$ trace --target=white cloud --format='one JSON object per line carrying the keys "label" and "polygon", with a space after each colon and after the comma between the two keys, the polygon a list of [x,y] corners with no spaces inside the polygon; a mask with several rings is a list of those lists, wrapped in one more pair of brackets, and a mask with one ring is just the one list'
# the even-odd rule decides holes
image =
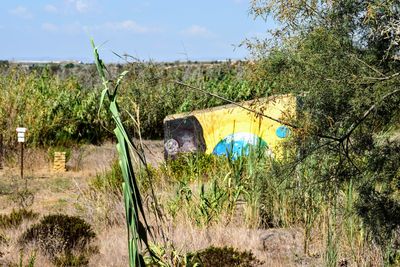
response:
{"label": "white cloud", "polygon": [[57,32],[59,29],[57,25],[50,23],[43,23],[42,25],[42,29],[49,32]]}
{"label": "white cloud", "polygon": [[93,32],[106,31],[122,31],[134,33],[143,34],[153,32],[160,32],[160,29],[156,28],[148,27],[141,25],[131,20],[124,20],[126,21],[112,22],[106,22],[102,24],[96,25],[83,25],[78,22],[60,25],[58,25],[51,23],[43,23],[41,26],[42,30],[49,32],[60,32],[68,34],[76,34],[81,33],[92,34]]}
{"label": "white cloud", "polygon": [[81,13],[87,11],[87,10],[89,7],[88,3],[84,2],[86,1],[81,1],[79,0],[77,2],[76,0],[75,7],[76,5],[76,10]]}
{"label": "white cloud", "polygon": [[197,25],[193,25],[188,28],[182,31],[181,33],[185,35],[191,36],[202,37],[211,37],[213,34],[206,28],[202,26]]}
{"label": "white cloud", "polygon": [[123,20],[125,21],[115,22],[107,22],[99,29],[113,30],[117,30],[128,31],[136,33],[145,33],[158,31],[158,29],[144,26],[139,24],[136,22],[132,20]]}
{"label": "white cloud", "polygon": [[86,0],[67,0],[67,3],[73,7],[76,11],[80,13],[84,13],[88,11],[91,5],[90,1]]}
{"label": "white cloud", "polygon": [[57,13],[58,11],[57,7],[53,5],[49,4],[44,6],[44,10],[49,13]]}
{"label": "white cloud", "polygon": [[29,19],[33,18],[33,14],[27,8],[23,6],[17,6],[16,8],[9,10],[9,13],[18,17],[25,19]]}

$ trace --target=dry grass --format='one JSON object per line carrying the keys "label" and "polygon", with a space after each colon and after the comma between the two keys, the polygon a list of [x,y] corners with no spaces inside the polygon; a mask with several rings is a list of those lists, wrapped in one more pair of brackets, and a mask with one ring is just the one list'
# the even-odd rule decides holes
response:
{"label": "dry grass", "polygon": [[21,251],[21,247],[18,243],[18,238],[20,237],[21,233],[25,231],[28,227],[34,223],[34,221],[29,222],[25,222],[17,228],[8,229],[5,234],[7,242],[0,244],[0,251],[3,255],[0,259],[0,266],[10,266],[14,264],[19,267],[19,263],[22,259],[23,264],[27,266],[29,259],[32,255],[35,255],[35,266],[52,266],[51,262],[47,258],[47,257],[36,251],[34,247],[28,246]]}
{"label": "dry grass", "polygon": [[[50,164],[46,158],[47,151],[29,151],[29,161],[39,163],[30,165],[26,172],[28,179],[29,189],[33,192],[35,197],[32,210],[41,214],[60,213],[80,216],[92,225],[97,235],[95,243],[99,249],[99,253],[91,257],[89,266],[126,266],[128,262],[127,237],[124,209],[121,197],[115,195],[91,191],[88,185],[91,178],[94,174],[109,169],[112,161],[108,157],[115,144],[107,144],[103,147],[88,146],[77,152],[83,155],[80,161],[80,167],[64,173],[53,173]],[[323,254],[326,244],[326,238],[323,234],[326,229],[316,227],[313,231],[308,255],[304,255],[303,250],[304,232],[302,228],[284,229],[249,229],[238,213],[237,218],[228,223],[224,218],[207,227],[195,227],[189,217],[179,216],[173,220],[168,218],[163,228],[166,234],[170,248],[183,255],[187,252],[191,252],[211,246],[230,246],[243,250],[251,250],[258,259],[264,262],[264,266],[323,266]],[[10,159],[7,163],[6,168],[0,171],[0,207],[3,214],[10,213],[12,209],[18,207],[11,197],[16,185],[22,187],[25,182],[18,180],[18,161]],[[20,248],[16,241],[20,235],[32,222],[25,222],[19,228],[8,230],[0,230],[4,232],[7,239],[7,244],[0,244],[0,252],[4,254],[0,258],[0,266],[6,266],[10,263],[17,263],[21,260]],[[354,262],[348,262],[348,266],[379,266],[382,261],[382,256],[378,248],[371,244],[354,251],[360,260],[358,264]],[[34,266],[52,266],[51,262],[43,255],[37,252]],[[337,232],[342,235],[339,245],[347,251],[351,251],[350,243],[346,242],[345,233]],[[164,198],[172,194],[166,185],[158,188],[157,194]],[[33,246],[23,250],[23,262],[27,263],[34,250]],[[339,254],[339,260],[349,258],[347,254]],[[156,226],[155,220],[149,215],[150,225]],[[156,243],[162,243],[162,239],[158,236]],[[156,143],[155,148],[162,149]],[[163,154],[158,150],[159,156]]]}
{"label": "dry grass", "polygon": [[[205,229],[196,228],[190,225],[182,224],[176,225],[170,235],[171,239],[177,250],[183,253],[200,250],[208,247],[212,245],[218,247],[229,246],[243,250],[251,250],[258,259],[264,262],[264,266],[302,266],[301,257],[297,257],[295,254],[299,247],[301,248],[301,235],[291,235],[298,230],[288,229],[280,229],[279,238],[279,243],[269,243],[264,247],[262,239],[270,235],[274,235],[271,231],[265,230],[250,229],[243,227],[226,226],[222,222],[216,225]],[[274,241],[278,240],[275,236]]]}
{"label": "dry grass", "polygon": [[90,266],[97,266],[112,267],[127,266],[128,260],[127,235],[126,226],[122,225],[117,225],[113,227],[103,231],[98,235],[98,239],[97,244],[99,248],[99,254],[92,257],[90,262]]}

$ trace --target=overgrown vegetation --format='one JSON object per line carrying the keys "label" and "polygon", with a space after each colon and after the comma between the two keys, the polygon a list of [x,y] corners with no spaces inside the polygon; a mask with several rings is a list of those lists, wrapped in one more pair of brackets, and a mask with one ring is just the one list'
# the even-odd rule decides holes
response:
{"label": "overgrown vegetation", "polygon": [[99,143],[103,139],[106,134],[102,129],[99,118],[106,122],[104,113],[97,117],[97,110],[98,92],[88,88],[82,88],[79,81],[75,78],[71,77],[64,79],[59,78],[46,68],[44,70],[28,72],[22,69],[12,68],[1,76],[0,81],[0,89],[2,97],[0,99],[0,130],[3,134],[5,145],[9,146],[15,143],[15,134],[14,130],[16,127],[23,126],[29,129],[28,143],[35,146],[40,145],[69,145],[84,141],[95,143]]}
{"label": "overgrown vegetation", "polygon": [[[129,236],[130,262],[143,263],[146,252],[154,252],[148,245],[146,232],[150,229],[144,215],[144,211],[154,211],[155,217],[166,219],[157,227],[172,228],[183,221],[191,228],[207,230],[214,225],[244,226],[248,229],[299,228],[303,232],[301,260],[316,258],[324,266],[353,265],[362,266],[377,265],[398,266],[400,262],[400,124],[399,2],[394,1],[298,1],[252,0],[251,13],[264,18],[274,17],[282,27],[272,34],[274,40],[250,40],[245,43],[254,55],[254,62],[172,65],[138,62],[115,67],[115,73],[123,72],[113,84],[105,74],[105,66],[95,54],[104,89],[101,95],[99,80],[84,80],[96,70],[89,66],[82,77],[64,74],[78,67],[70,65],[63,70],[51,66],[28,71],[4,65],[0,83],[0,128],[9,147],[13,142],[14,131],[7,131],[23,124],[29,128],[29,145],[55,145],[66,146],[82,142],[98,143],[111,136],[112,116],[116,121],[121,164],[113,166],[111,171],[95,177],[90,186],[90,198],[104,215],[99,219],[109,227],[118,223],[112,216],[113,205],[124,197]],[[245,100],[269,95],[289,93],[300,96],[297,117],[289,121],[292,134],[283,145],[287,153],[281,159],[255,153],[235,160],[209,155],[184,155],[157,168],[150,168],[142,158],[143,170],[133,170],[132,152],[142,151],[132,141],[132,137],[160,138],[162,134],[162,121],[166,115],[224,104],[221,99],[175,84],[176,79],[234,101]],[[247,262],[255,260],[250,252],[243,254],[230,248],[210,248],[197,253],[181,253],[165,241],[161,246],[159,256],[165,258],[165,263],[156,257],[150,257],[151,262],[168,266],[177,263],[188,266],[197,257],[204,266],[241,264],[235,260],[244,256]],[[72,265],[87,264],[87,257],[73,254],[75,247],[83,248],[95,237],[88,225],[78,221],[86,241],[79,241],[80,236],[63,237],[63,241],[47,248],[47,239],[55,230],[43,221],[26,232],[21,240],[45,240],[40,248],[53,256],[68,242],[66,253],[53,260],[58,265]],[[25,215],[0,216],[2,228],[17,226]],[[67,216],[50,222],[72,231]],[[110,106],[111,116],[101,109],[97,114],[99,98]],[[140,240],[145,244],[146,251],[140,248]],[[113,196],[100,199],[100,194]],[[159,239],[166,240],[161,233]]]}
{"label": "overgrown vegetation", "polygon": [[[85,142],[97,144],[112,136],[111,119],[104,110],[98,112],[98,100],[100,96],[101,86],[93,65],[79,66],[71,70],[62,66],[56,67],[49,65],[26,70],[21,66],[11,66],[3,68],[0,80],[0,92],[3,97],[0,100],[0,130],[4,137],[4,142],[9,146],[14,143],[15,133],[13,129],[22,125],[29,129],[27,140],[28,144],[35,146],[69,146]],[[166,115],[224,104],[221,100],[206,96],[194,91],[189,91],[174,83],[178,79],[190,84],[202,87],[236,101],[249,99],[267,94],[262,88],[249,86],[246,77],[246,62],[233,63],[197,64],[179,64],[170,66],[149,62],[134,62],[117,66],[110,65],[106,68],[113,74],[125,70],[129,71],[121,85],[119,101],[124,109],[120,111],[122,118],[129,132],[133,133],[135,127],[128,114],[133,112],[133,103],[137,103],[140,111],[140,120],[142,135],[149,139],[154,138],[161,138],[163,134],[163,120]]]}

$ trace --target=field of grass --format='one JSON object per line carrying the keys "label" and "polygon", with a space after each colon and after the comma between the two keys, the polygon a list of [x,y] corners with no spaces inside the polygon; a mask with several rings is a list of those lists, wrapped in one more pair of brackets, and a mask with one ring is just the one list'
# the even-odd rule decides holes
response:
{"label": "field of grass", "polygon": [[[151,176],[163,216],[163,221],[156,220],[146,173],[138,176],[147,216],[154,235],[152,242],[163,261],[172,265],[187,266],[184,262],[185,255],[212,246],[221,247],[230,246],[242,251],[251,250],[255,257],[263,262],[262,266],[322,266],[340,263],[346,266],[381,266],[384,252],[373,243],[363,228],[359,218],[350,210],[355,198],[350,183],[345,190],[335,192],[336,196],[321,185],[310,188],[306,177],[300,177],[301,171],[297,171],[297,179],[283,180],[272,171],[267,171],[266,164],[278,172],[279,164],[264,158],[254,159],[250,158],[235,162],[212,156],[188,156],[167,164],[159,163],[151,167]],[[59,173],[52,172],[47,152],[39,149],[30,150],[31,157],[42,164],[33,164],[27,172],[29,192],[33,194],[35,200],[25,208],[38,214],[37,218],[25,219],[18,226],[0,227],[1,233],[6,241],[1,244],[1,265],[18,264],[21,259],[24,265],[35,255],[35,266],[51,266],[55,263],[44,253],[34,245],[30,245],[20,252],[18,240],[23,232],[45,215],[52,214],[66,214],[81,217],[92,226],[96,236],[92,244],[98,249],[90,257],[89,266],[126,266],[128,261],[125,218],[121,186],[122,176],[118,165],[113,164],[113,159],[108,157],[110,148],[115,144],[109,144],[95,149],[91,146],[84,146],[82,169]],[[7,215],[20,208],[17,192],[25,186],[18,176],[18,164],[9,161],[0,173],[2,214]],[[162,146],[154,142],[153,149],[162,150]]]}

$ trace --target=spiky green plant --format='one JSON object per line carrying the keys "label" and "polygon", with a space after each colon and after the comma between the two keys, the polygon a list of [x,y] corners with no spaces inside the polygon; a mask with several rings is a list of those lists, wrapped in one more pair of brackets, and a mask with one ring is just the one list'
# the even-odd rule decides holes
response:
{"label": "spiky green plant", "polygon": [[127,132],[121,119],[117,101],[117,95],[119,86],[123,78],[127,73],[127,71],[122,72],[119,76],[113,88],[110,88],[111,85],[109,80],[107,80],[105,72],[106,68],[98,53],[98,49],[92,40],[92,44],[96,66],[102,81],[103,88],[100,101],[100,109],[107,95],[109,102],[109,110],[116,125],[114,132],[118,140],[117,149],[119,156],[119,162],[122,172],[124,181],[122,186],[124,199],[128,237],[129,263],[131,267],[138,266],[145,266],[142,249],[144,245],[152,257],[154,256],[149,246],[147,233],[151,234],[145,215],[140,194],[131,159],[131,155],[130,151],[138,151]]}

